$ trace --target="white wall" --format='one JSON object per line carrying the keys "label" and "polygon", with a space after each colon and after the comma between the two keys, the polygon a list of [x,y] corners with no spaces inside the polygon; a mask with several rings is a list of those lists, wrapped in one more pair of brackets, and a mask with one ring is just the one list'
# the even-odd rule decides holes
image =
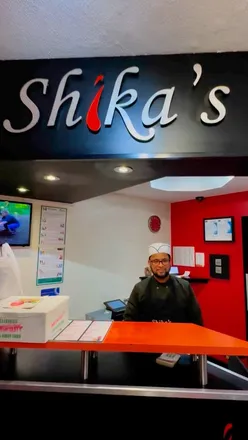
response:
{"label": "white wall", "polygon": [[[145,266],[147,262],[148,247],[152,242],[163,241],[170,241],[170,205],[163,202],[151,201],[144,199],[115,194],[110,194],[68,206],[66,246],[66,256],[64,278],[64,283],[60,284],[61,294],[70,295],[70,317],[75,318],[84,318],[85,313],[96,310],[103,307],[103,301],[110,299],[128,297],[134,284],[139,281],[139,276],[143,275]],[[36,287],[37,255],[41,205],[60,206],[64,205],[46,202],[33,201],[33,214],[31,244],[30,248],[13,248],[21,270],[24,291],[26,295],[39,295],[41,287]],[[148,218],[154,214],[159,215],[162,221],[161,231],[153,235],[148,228]],[[14,199],[24,201],[26,199]]]}
{"label": "white wall", "polygon": [[[62,293],[70,295],[70,315],[74,318],[81,318],[88,312],[102,308],[104,300],[128,297],[134,284],[139,281],[139,276],[143,275],[147,260],[149,243],[160,241],[170,241],[170,205],[163,202],[155,202],[139,198],[131,198],[122,195],[110,194],[75,204],[68,212],[67,233],[65,277]],[[154,214],[159,215],[162,221],[162,228],[157,234],[151,233],[148,228],[148,218]]]}

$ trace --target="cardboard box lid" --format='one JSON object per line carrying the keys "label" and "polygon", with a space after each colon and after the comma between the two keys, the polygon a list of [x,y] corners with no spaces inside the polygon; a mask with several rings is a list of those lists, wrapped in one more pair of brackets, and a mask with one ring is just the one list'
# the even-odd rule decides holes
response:
{"label": "cardboard box lid", "polygon": [[0,315],[15,314],[21,315],[40,314],[48,313],[60,305],[69,301],[69,296],[51,296],[43,297],[35,296],[31,297],[27,296],[11,296],[0,301]]}

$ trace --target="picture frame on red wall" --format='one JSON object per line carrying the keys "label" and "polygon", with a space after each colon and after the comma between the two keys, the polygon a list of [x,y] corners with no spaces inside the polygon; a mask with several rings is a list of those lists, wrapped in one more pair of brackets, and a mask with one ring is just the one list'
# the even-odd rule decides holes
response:
{"label": "picture frame on red wall", "polygon": [[230,216],[225,216],[227,217],[205,218],[203,220],[203,227],[204,241],[212,243],[215,242],[225,242],[230,243],[235,241],[234,226],[234,217]]}

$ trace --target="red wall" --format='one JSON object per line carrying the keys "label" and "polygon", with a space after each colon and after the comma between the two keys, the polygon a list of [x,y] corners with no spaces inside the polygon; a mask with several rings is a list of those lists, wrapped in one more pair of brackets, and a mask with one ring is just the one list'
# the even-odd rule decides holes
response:
{"label": "red wall", "polygon": [[[192,284],[203,313],[204,325],[207,327],[239,338],[246,339],[244,273],[243,267],[242,244],[241,217],[248,216],[248,192],[243,192],[224,196],[210,197],[201,202],[193,200],[185,202],[173,203],[171,206],[171,222],[172,246],[195,246],[195,252],[205,252],[205,267],[181,268],[181,272],[187,269],[191,271],[191,277],[209,277],[209,253],[226,254],[230,256],[230,280],[224,280],[211,279],[207,284]],[[235,239],[235,243],[205,243],[203,235],[203,218],[220,217],[222,216],[234,216]]]}

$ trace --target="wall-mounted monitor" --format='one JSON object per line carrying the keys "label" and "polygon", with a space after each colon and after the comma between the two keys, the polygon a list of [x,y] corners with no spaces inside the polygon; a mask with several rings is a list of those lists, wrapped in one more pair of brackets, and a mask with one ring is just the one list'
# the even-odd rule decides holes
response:
{"label": "wall-mounted monitor", "polygon": [[222,217],[203,219],[204,237],[204,242],[233,242],[235,238],[234,235],[234,218],[230,216],[231,217]]}
{"label": "wall-mounted monitor", "polygon": [[23,203],[11,201],[6,201],[0,200],[0,246],[5,243],[7,243],[11,246],[30,246],[31,225],[32,217],[32,204],[28,203]]}

